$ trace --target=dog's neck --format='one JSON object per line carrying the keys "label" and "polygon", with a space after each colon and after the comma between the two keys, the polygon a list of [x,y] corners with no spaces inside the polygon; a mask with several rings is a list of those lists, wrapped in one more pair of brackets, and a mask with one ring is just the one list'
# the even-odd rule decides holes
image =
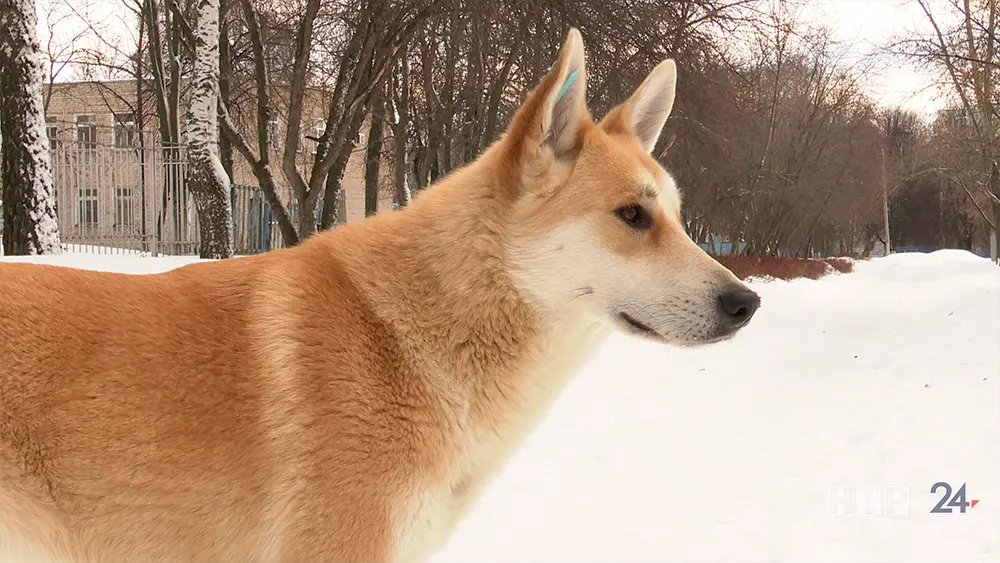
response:
{"label": "dog's neck", "polygon": [[[534,428],[610,331],[605,325],[544,306],[528,298],[511,275],[508,255],[509,209],[506,202],[491,193],[491,186],[458,183],[467,179],[460,172],[449,182],[417,197],[426,199],[400,215],[405,231],[419,237],[408,244],[407,279],[415,281],[417,306],[427,329],[416,331],[414,344],[435,363],[424,374],[437,393],[450,430],[446,441],[449,472],[443,484],[472,498]],[[491,176],[480,173],[467,175],[471,178]]]}
{"label": "dog's neck", "polygon": [[[466,367],[462,376],[469,385],[471,407],[487,419],[501,413],[506,417],[518,413],[534,418],[541,415],[553,399],[609,332],[606,326],[590,319],[530,302],[511,276],[507,244],[511,204],[495,186],[474,183],[477,178],[495,178],[498,174],[472,169],[458,171],[443,184],[420,195],[402,219],[408,223],[406,230],[419,238],[411,241],[410,277],[421,280],[418,285],[431,284],[422,297],[429,306],[419,309],[433,311],[441,317],[428,320],[440,342],[427,343],[449,358],[449,364]],[[483,420],[490,426],[503,425],[502,420]]]}

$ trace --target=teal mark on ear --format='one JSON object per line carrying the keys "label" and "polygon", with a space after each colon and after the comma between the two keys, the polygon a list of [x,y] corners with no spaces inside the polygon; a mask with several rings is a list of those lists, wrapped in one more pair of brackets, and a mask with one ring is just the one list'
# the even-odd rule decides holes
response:
{"label": "teal mark on ear", "polygon": [[563,97],[574,82],[579,72],[578,70],[574,70],[568,77],[566,81],[560,90],[557,96],[556,101],[557,103]]}

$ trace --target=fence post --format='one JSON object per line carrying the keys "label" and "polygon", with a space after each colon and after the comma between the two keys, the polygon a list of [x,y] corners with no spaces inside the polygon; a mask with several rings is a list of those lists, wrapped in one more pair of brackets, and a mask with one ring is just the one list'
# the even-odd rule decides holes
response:
{"label": "fence post", "polygon": [[990,230],[990,258],[993,263],[1000,264],[1000,260],[998,260],[998,243],[997,234],[995,230]]}
{"label": "fence post", "polygon": [[158,257],[158,246],[160,231],[160,226],[158,205],[159,201],[157,190],[158,186],[157,175],[157,153],[162,146],[159,141],[154,141],[149,161],[151,166],[150,171],[151,179],[150,183],[152,206],[152,229],[151,252],[153,257]]}
{"label": "fence post", "polygon": [[231,228],[234,248],[233,249],[234,254],[236,254],[239,247],[237,228],[237,189],[236,184],[230,181],[229,185],[230,191],[231,215]]}

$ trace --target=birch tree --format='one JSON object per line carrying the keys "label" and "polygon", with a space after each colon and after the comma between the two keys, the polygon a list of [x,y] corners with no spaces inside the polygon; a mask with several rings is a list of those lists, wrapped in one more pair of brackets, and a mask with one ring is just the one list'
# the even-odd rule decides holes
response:
{"label": "birch tree", "polygon": [[3,248],[5,255],[26,255],[58,253],[61,249],[53,192],[52,172],[46,137],[42,90],[43,70],[36,30],[35,2],[28,0],[0,0],[0,128],[2,160]]}
{"label": "birch tree", "polygon": [[218,153],[218,115],[217,111],[219,76],[219,0],[199,0],[197,27],[194,33],[195,55],[190,113],[188,125],[188,153],[187,186],[195,201],[199,223],[200,245],[199,253],[202,258],[228,258],[233,256],[234,250],[232,215],[232,205],[229,192],[229,180]]}

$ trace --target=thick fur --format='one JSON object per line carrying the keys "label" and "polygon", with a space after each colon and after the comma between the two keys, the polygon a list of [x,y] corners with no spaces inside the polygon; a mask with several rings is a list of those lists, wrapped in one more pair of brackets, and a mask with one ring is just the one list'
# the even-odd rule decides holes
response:
{"label": "thick fur", "polygon": [[[486,483],[611,329],[638,330],[620,320],[625,312],[648,327],[643,337],[685,345],[717,341],[738,330],[719,318],[718,295],[741,284],[686,237],[680,223],[680,199],[670,178],[649,154],[673,102],[675,68],[670,60],[657,68],[636,95],[595,125],[586,110],[582,40],[574,29],[549,75],[527,99],[503,137],[477,160],[423,193],[406,209],[315,236],[295,248],[245,258],[200,263],[153,275],[123,275],[26,264],[0,264],[0,561],[5,563],[292,562],[418,563],[440,547]],[[641,232],[626,225],[614,212],[626,204],[642,204],[652,215],[652,227]],[[558,91],[579,72],[561,98]]]}

